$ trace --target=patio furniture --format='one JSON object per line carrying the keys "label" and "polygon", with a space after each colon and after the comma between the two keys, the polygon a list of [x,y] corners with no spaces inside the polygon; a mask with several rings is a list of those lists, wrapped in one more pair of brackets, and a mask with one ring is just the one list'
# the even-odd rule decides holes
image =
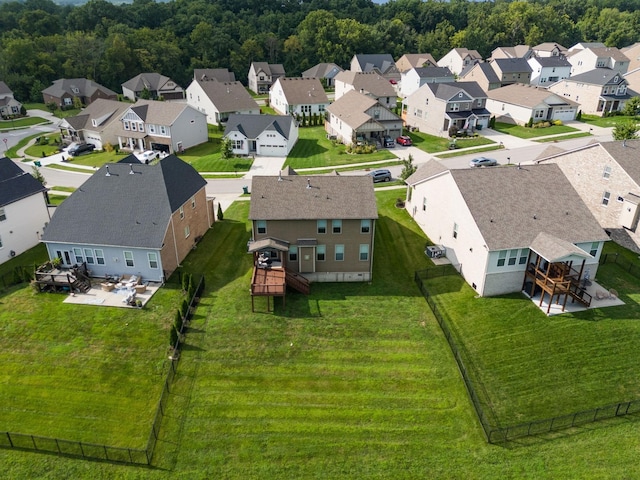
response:
{"label": "patio furniture", "polygon": [[134,287],[136,293],[139,294],[146,292],[147,288],[146,284],[139,284]]}
{"label": "patio furniture", "polygon": [[603,300],[609,298],[609,293],[601,290],[597,290],[596,293],[596,299],[599,300]]}
{"label": "patio furniture", "polygon": [[115,284],[108,282],[105,282],[101,283],[101,289],[106,292],[110,292],[115,289]]}
{"label": "patio furniture", "polygon": [[609,295],[608,299],[614,299],[618,298],[618,293],[614,288],[610,289],[608,293]]}

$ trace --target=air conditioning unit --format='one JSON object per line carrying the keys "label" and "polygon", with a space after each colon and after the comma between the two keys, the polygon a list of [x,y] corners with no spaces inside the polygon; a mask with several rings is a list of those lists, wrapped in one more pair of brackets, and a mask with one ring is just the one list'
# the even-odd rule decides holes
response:
{"label": "air conditioning unit", "polygon": [[430,258],[437,258],[444,257],[446,253],[446,251],[445,247],[439,245],[435,245],[433,246],[427,246],[425,251],[426,255]]}

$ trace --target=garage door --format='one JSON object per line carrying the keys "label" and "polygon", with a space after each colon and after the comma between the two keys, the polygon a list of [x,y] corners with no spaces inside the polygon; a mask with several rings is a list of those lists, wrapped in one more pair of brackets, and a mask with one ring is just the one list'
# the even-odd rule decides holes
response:
{"label": "garage door", "polygon": [[287,153],[286,149],[286,145],[260,145],[257,150],[257,154],[260,155],[267,156],[286,157]]}
{"label": "garage door", "polygon": [[555,120],[570,121],[575,119],[576,112],[575,108],[554,108],[552,119]]}

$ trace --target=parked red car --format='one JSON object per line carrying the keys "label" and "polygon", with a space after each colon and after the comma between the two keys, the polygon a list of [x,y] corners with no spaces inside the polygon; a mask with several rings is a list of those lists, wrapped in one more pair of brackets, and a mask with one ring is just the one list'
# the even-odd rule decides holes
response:
{"label": "parked red car", "polygon": [[396,142],[396,143],[403,146],[410,146],[412,145],[412,141],[410,137],[405,135],[399,137],[397,137]]}

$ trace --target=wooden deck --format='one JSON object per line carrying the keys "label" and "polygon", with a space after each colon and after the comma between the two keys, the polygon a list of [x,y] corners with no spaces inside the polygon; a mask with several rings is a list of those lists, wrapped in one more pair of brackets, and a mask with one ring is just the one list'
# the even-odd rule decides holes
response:
{"label": "wooden deck", "polygon": [[254,267],[254,270],[251,285],[251,296],[284,296],[286,292],[286,273],[284,269],[280,268],[262,268]]}

